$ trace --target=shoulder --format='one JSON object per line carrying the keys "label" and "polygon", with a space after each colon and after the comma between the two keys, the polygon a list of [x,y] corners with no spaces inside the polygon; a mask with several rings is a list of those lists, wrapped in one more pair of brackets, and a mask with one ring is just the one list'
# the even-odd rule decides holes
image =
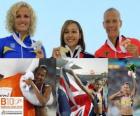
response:
{"label": "shoulder", "polygon": [[103,54],[107,49],[108,51],[109,47],[106,43],[106,41],[100,48],[96,50],[95,55],[95,57],[103,57],[104,55]]}
{"label": "shoulder", "polygon": [[105,44],[103,45],[98,49],[97,48],[96,52],[100,52],[106,48],[108,46]]}
{"label": "shoulder", "polygon": [[52,86],[50,85],[44,85],[45,90],[52,90]]}
{"label": "shoulder", "polygon": [[5,40],[6,38],[6,40],[9,39],[14,38],[12,37],[14,36],[10,35],[2,38],[0,38],[1,40]]}
{"label": "shoulder", "polygon": [[139,41],[137,38],[129,37],[126,38],[129,39],[132,41]]}
{"label": "shoulder", "polygon": [[2,42],[9,40],[13,38],[12,34],[11,36],[3,37],[5,38],[0,38],[0,41],[4,41]]}
{"label": "shoulder", "polygon": [[140,48],[140,40],[139,40],[135,38],[130,38],[130,39],[132,43],[133,44],[138,45]]}
{"label": "shoulder", "polygon": [[1,47],[7,43],[8,42],[12,40],[13,40],[13,36],[11,35],[12,36],[3,37],[5,38],[0,38],[0,45]]}
{"label": "shoulder", "polygon": [[97,52],[100,51],[108,49],[109,47],[107,43],[107,39],[102,46],[100,48],[96,50]]}

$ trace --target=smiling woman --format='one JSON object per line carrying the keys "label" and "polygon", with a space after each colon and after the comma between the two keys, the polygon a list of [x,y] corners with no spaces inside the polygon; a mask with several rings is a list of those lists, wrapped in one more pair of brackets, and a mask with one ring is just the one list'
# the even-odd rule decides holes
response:
{"label": "smiling woman", "polygon": [[35,29],[36,22],[36,18],[35,13],[30,5],[24,2],[19,2],[15,4],[9,9],[9,10],[7,14],[7,27],[8,31],[12,33],[12,35],[11,36],[0,39],[0,44],[1,42],[0,49],[0,57],[3,58],[33,58],[37,57],[38,58],[42,58],[46,57],[44,48],[43,47],[40,42],[36,42],[32,40],[30,36],[33,36]]}
{"label": "smiling woman", "polygon": [[122,25],[122,22],[120,14],[118,10],[114,8],[110,8],[106,10],[104,14],[104,18],[103,25],[106,31],[108,38],[103,46],[102,46],[96,51],[95,56],[98,57],[117,58],[126,58],[139,57],[140,55],[140,41],[134,38],[129,38],[120,35],[120,29]]}
{"label": "smiling woman", "polygon": [[16,31],[18,31],[21,35],[21,39],[24,35],[25,34],[26,34],[28,29],[29,29],[31,17],[30,18],[30,13],[28,8],[26,7],[22,7],[18,10],[20,11],[17,11],[17,14],[15,18],[15,27]]}
{"label": "smiling woman", "polygon": [[77,21],[71,20],[66,20],[64,24],[61,31],[61,39],[60,37],[61,43],[61,47],[55,48],[53,50],[53,54],[52,54],[54,58],[68,57],[75,58],[93,58],[93,56],[88,53],[85,52],[85,46],[84,37],[82,29],[80,25]]}

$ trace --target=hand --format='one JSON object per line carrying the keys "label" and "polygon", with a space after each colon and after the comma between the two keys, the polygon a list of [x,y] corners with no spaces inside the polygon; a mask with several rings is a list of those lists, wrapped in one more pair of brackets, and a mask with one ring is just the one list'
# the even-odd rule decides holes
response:
{"label": "hand", "polygon": [[125,47],[127,51],[133,55],[133,57],[139,57],[138,47],[131,43],[132,42],[128,39],[124,40],[122,43],[121,41],[121,45]]}
{"label": "hand", "polygon": [[36,58],[44,58],[44,54],[42,49],[37,49],[36,52]]}
{"label": "hand", "polygon": [[57,58],[55,59],[60,58],[61,58],[60,47],[56,48],[53,48],[53,50],[52,57]]}
{"label": "hand", "polygon": [[32,85],[33,81],[30,79],[26,80],[23,81],[28,85]]}
{"label": "hand", "polygon": [[116,95],[118,97],[119,97],[123,96],[123,92],[121,90],[117,92]]}
{"label": "hand", "polygon": [[133,78],[136,78],[136,73],[132,71],[128,71],[128,75]]}
{"label": "hand", "polygon": [[131,44],[127,46],[126,49],[129,53],[130,52],[133,56],[134,57],[139,57],[138,47],[132,44]]}
{"label": "hand", "polygon": [[125,48],[132,43],[131,42],[129,39],[125,39],[127,40],[121,41],[121,45],[125,47]]}

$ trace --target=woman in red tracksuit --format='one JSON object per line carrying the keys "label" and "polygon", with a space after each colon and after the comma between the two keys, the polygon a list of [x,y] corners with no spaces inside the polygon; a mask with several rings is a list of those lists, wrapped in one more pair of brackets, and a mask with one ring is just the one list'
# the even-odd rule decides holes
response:
{"label": "woman in red tracksuit", "polygon": [[136,39],[132,38],[128,38],[120,35],[120,29],[122,25],[122,22],[119,11],[117,9],[113,8],[110,8],[106,10],[104,14],[104,18],[103,25],[106,31],[107,35],[108,36],[106,41],[95,53],[95,57],[118,58],[122,58],[139,57],[140,55],[140,41]]}

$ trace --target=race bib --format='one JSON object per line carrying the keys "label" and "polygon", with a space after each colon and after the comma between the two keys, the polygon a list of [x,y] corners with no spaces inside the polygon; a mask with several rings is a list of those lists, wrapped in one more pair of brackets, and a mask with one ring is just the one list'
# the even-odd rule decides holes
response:
{"label": "race bib", "polygon": [[12,88],[8,87],[0,87],[0,97],[10,97],[12,92]]}

